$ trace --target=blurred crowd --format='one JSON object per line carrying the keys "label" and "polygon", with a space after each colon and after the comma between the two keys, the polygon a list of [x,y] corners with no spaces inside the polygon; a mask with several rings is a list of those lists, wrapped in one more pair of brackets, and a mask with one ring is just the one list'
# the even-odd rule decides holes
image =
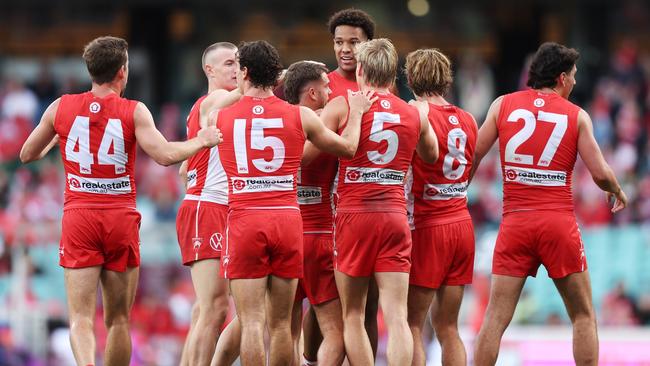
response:
{"label": "blurred crowd", "polygon": [[[640,54],[633,43],[624,43],[614,51],[608,65],[596,76],[578,71],[577,81],[592,79],[595,86],[580,105],[592,116],[595,137],[630,199],[630,207],[613,217],[603,194],[593,182],[584,165],[579,160],[574,175],[574,194],[576,215],[583,228],[611,225],[650,224],[650,92],[650,54]],[[28,165],[19,164],[18,154],[23,141],[38,122],[39,115],[58,95],[86,90],[89,85],[75,82],[56,83],[45,71],[31,84],[10,76],[0,81],[0,281],[7,278],[15,265],[15,257],[10,249],[15,246],[57,248],[63,203],[64,179],[57,147],[44,160]],[[173,359],[180,351],[181,343],[188,326],[193,292],[187,271],[180,266],[180,256],[170,255],[177,259],[161,264],[150,264],[143,258],[142,279],[133,313],[134,345],[134,364],[165,364],[164,360]],[[176,169],[158,166],[143,153],[138,153],[137,174],[138,205],[146,221],[173,227],[177,206],[183,193]],[[490,67],[476,55],[467,55],[456,61],[454,90],[450,99],[472,113],[480,123],[496,94],[497,84]],[[469,190],[469,204],[477,232],[497,228],[501,218],[501,177],[498,152],[494,149],[483,161]],[[599,311],[599,322],[610,325],[650,324],[650,293],[631,295],[622,283],[609,288]],[[184,139],[185,117],[190,106],[173,104],[151,107],[156,113],[158,127],[169,140]],[[67,349],[63,304],[60,299],[58,304],[47,307],[52,319],[50,351],[56,353],[58,348]],[[6,324],[0,324],[0,360],[21,357],[26,365],[29,357],[17,351],[10,355],[5,347],[13,341]],[[8,301],[7,291],[0,286],[0,308]],[[37,277],[42,269],[31,263],[30,274]],[[551,315],[546,322],[550,324],[564,321]],[[29,302],[36,303],[40,300],[32,294]],[[53,255],[49,260],[54,264],[57,258]]]}

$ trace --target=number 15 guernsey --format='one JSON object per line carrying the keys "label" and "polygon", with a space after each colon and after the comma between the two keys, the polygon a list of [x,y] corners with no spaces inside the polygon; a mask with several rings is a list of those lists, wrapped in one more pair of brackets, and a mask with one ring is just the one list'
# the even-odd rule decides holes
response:
{"label": "number 15 guernsey", "polygon": [[228,178],[229,192],[229,210],[268,208],[298,208],[296,188],[296,178],[302,154],[305,137],[300,116],[300,109],[274,96],[259,98],[244,96],[239,102],[219,112],[217,126],[223,134],[224,140],[219,147],[221,161]]}
{"label": "number 15 guernsey", "polygon": [[67,184],[65,191],[64,210],[75,208],[135,208],[136,189],[134,179],[135,146],[136,142],[133,114],[138,102],[122,98],[115,94],[110,94],[102,98],[97,97],[90,92],[79,94],[61,96],[54,123],[54,128],[59,137]]}
{"label": "number 15 guernsey", "polygon": [[573,210],[571,185],[572,175],[577,155],[578,130],[577,123],[580,108],[555,93],[542,93],[531,89],[510,94],[503,97],[497,124],[500,154],[504,184],[504,213],[523,210]]}

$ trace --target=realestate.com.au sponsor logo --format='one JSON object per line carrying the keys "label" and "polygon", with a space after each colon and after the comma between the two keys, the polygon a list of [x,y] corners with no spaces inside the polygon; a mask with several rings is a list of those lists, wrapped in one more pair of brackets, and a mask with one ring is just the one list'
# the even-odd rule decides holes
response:
{"label": "realestate.com.au sponsor logo", "polygon": [[345,179],[345,183],[375,183],[385,185],[398,185],[403,184],[405,176],[405,172],[390,169],[358,167],[348,167],[346,170]]}
{"label": "realestate.com.au sponsor logo", "polygon": [[467,188],[468,184],[465,180],[465,182],[454,183],[450,184],[424,184],[423,199],[426,200],[447,200],[455,198],[465,198],[467,193]]}
{"label": "realestate.com.au sponsor logo", "polygon": [[514,182],[527,185],[540,186],[566,186],[567,182],[567,175],[564,171],[542,170],[518,167],[504,166],[504,177],[506,182]]}
{"label": "realestate.com.au sponsor logo", "polygon": [[297,194],[298,204],[305,205],[322,203],[322,191],[321,187],[313,186],[297,186]]}
{"label": "realestate.com.au sponsor logo", "polygon": [[132,189],[129,175],[118,178],[98,178],[82,177],[71,174],[68,174],[67,180],[70,191],[77,192],[118,195],[130,193]]}
{"label": "realestate.com.au sponsor logo", "polygon": [[288,175],[284,176],[248,177],[232,177],[231,179],[233,191],[234,194],[241,193],[258,192],[291,191],[294,187],[294,179],[292,175]]}

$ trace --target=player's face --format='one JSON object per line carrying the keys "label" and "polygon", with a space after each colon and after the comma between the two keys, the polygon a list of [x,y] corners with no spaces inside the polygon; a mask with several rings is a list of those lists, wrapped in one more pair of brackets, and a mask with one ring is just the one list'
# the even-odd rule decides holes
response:
{"label": "player's face", "polygon": [[327,103],[329,99],[329,95],[331,91],[329,87],[329,79],[326,73],[321,73],[321,80],[315,82],[313,87],[315,92],[316,99],[318,103],[318,109],[323,108]]}
{"label": "player's face", "polygon": [[361,27],[355,27],[347,25],[340,25],[335,28],[334,38],[333,40],[336,59],[339,68],[345,71],[354,72],[356,68],[355,49],[357,44],[364,41],[367,41],[367,37]]}
{"label": "player's face", "polygon": [[211,77],[215,79],[217,86],[230,91],[237,88],[237,70],[239,69],[236,54],[236,49],[222,48],[218,48],[212,52],[209,59],[209,63],[211,72]]}
{"label": "player's face", "polygon": [[564,85],[563,85],[565,90],[566,90],[564,97],[567,98],[569,96],[577,82],[575,78],[577,71],[577,67],[574,65],[570,72],[563,75],[565,75],[563,81]]}
{"label": "player's face", "polygon": [[128,52],[127,55],[127,59],[125,65],[123,66],[124,68],[124,79],[122,80],[122,84],[121,86],[122,88],[119,95],[123,97],[126,87],[128,81],[129,67]]}

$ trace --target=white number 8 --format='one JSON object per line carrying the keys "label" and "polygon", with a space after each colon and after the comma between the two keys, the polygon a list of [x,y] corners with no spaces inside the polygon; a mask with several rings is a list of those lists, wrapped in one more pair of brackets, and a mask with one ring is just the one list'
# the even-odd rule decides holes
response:
{"label": "white number 8", "polygon": [[[449,132],[447,142],[448,153],[445,155],[443,163],[443,173],[445,177],[450,180],[457,180],[462,176],[466,168],[467,160],[465,156],[465,150],[467,139],[466,133],[461,128],[454,128]],[[454,160],[459,162],[459,166],[453,169]]]}

